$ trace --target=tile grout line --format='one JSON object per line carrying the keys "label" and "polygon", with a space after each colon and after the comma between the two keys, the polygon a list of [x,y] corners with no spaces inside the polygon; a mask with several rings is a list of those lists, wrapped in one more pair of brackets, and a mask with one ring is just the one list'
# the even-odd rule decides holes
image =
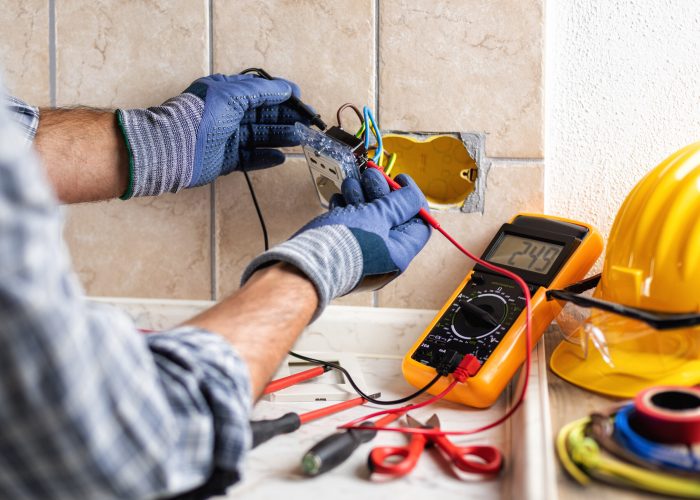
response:
{"label": "tile grout line", "polygon": [[56,27],[55,4],[55,0],[49,0],[48,9],[49,7],[49,37],[48,41],[49,63],[49,91],[50,107],[56,107],[57,101],[57,93],[56,56]]}
{"label": "tile grout line", "polygon": [[[217,239],[217,234],[216,229],[217,225],[216,208],[216,183],[215,181],[210,184],[210,288],[210,294],[211,300],[216,301],[218,294],[217,288],[218,282],[217,274],[218,264]],[[213,74],[214,59],[213,36],[213,0],[208,0],[208,70],[209,74]]]}
{"label": "tile grout line", "polygon": [[[380,109],[379,106],[380,102],[379,73],[379,66],[380,62],[379,55],[379,39],[380,35],[379,31],[380,27],[380,0],[374,0],[374,55],[375,59],[374,64],[374,108],[378,123],[381,123]],[[370,303],[371,307],[379,307],[379,295],[377,291],[372,291]]]}
{"label": "tile grout line", "polygon": [[379,123],[381,123],[380,111],[379,104],[380,106],[379,83],[379,48],[380,8],[380,0],[375,0],[374,32],[374,54],[375,58],[374,67],[375,70],[374,77],[375,103],[374,101],[375,114]]}
{"label": "tile grout line", "polygon": [[213,302],[217,300],[217,263],[218,258],[216,242],[216,185],[216,180],[210,184],[210,287],[210,297]]}

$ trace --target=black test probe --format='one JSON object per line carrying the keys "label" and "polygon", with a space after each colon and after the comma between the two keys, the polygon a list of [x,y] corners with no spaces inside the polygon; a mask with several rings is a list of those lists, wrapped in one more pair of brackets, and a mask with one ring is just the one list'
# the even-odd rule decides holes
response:
{"label": "black test probe", "polygon": [[[292,94],[285,103],[294,108],[302,114],[309,118],[311,124],[314,125],[321,130],[326,130],[327,126],[318,113],[317,113],[309,106],[302,101],[296,96]],[[248,68],[239,73],[242,75],[252,73],[260,77],[268,80],[272,80],[274,79],[268,72],[261,68]]]}

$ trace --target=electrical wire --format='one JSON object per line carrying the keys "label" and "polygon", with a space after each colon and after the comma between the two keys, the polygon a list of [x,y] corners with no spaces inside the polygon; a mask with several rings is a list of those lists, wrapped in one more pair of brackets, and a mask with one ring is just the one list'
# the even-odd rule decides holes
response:
{"label": "electrical wire", "polygon": [[292,351],[288,354],[302,360],[312,363],[330,367],[342,373],[346,378],[357,394],[361,396],[369,402],[379,405],[395,405],[404,403],[413,399],[428,391],[441,377],[439,373],[428,383],[415,392],[407,396],[394,400],[379,400],[363,392],[357,385],[349,373],[347,369],[338,364],[332,362],[315,359]]}
{"label": "electrical wire", "polygon": [[[359,120],[361,125],[355,134],[356,139],[362,137],[365,143],[365,149],[369,150],[369,137],[368,133],[367,120],[358,107],[351,103],[345,103],[337,110],[336,115],[338,126],[343,129],[341,115],[342,111],[348,108],[352,109],[355,113]],[[369,123],[369,127],[374,135],[377,136],[377,132],[374,125],[373,121]],[[383,156],[378,157],[378,164],[383,165]],[[375,156],[376,158],[376,151]]]}
{"label": "electrical wire", "polygon": [[[569,474],[582,485],[587,485],[592,477],[600,481],[619,486],[630,487],[663,495],[688,498],[697,498],[700,490],[700,482],[696,481],[697,475],[689,477],[676,475],[666,472],[659,472],[625,462],[614,456],[603,454],[597,442],[586,434],[586,428],[591,422],[591,418],[587,417],[569,423],[560,430],[556,438],[556,450],[562,464]],[[364,425],[362,429],[369,429]]]}
{"label": "electrical wire", "polygon": [[[377,121],[376,121],[372,112],[368,106],[364,106],[363,111],[364,120],[365,126],[369,126],[375,137],[377,144],[377,150],[375,154],[375,158],[380,158],[383,152],[383,144],[382,137]],[[364,145],[367,150],[369,149],[369,134],[365,134],[365,141]]]}
{"label": "electrical wire", "polygon": [[385,169],[385,173],[390,176],[391,171],[392,171],[397,158],[397,154],[395,153],[391,153],[387,167]]}
{"label": "electrical wire", "polygon": [[344,128],[342,126],[341,114],[345,109],[349,108],[353,110],[358,118],[359,121],[362,125],[364,122],[363,116],[359,109],[354,104],[350,103],[345,103],[339,108],[336,113],[337,123],[340,128]]}
{"label": "electrical wire", "polygon": [[244,70],[239,73],[241,75],[253,73],[263,78],[268,80],[272,80],[274,79],[268,72],[261,68],[259,68],[251,67]]}
{"label": "electrical wire", "polygon": [[266,252],[269,248],[269,241],[267,228],[252,184],[251,180],[247,171],[244,166],[241,169],[243,173],[255,208],[260,224],[263,236],[264,244],[264,249]]}
{"label": "electrical wire", "polygon": [[[379,411],[356,419],[341,427],[349,429],[360,423],[381,415],[402,415],[410,411],[427,406],[440,400],[453,390],[457,383],[464,382],[473,374],[477,372],[480,364],[477,358],[470,354],[466,354],[452,373],[453,379],[443,391],[423,402],[409,405],[403,407]],[[431,382],[430,386],[438,380],[443,374],[438,371],[438,375]],[[379,423],[373,425],[378,429],[387,430],[387,428]],[[370,428],[366,425],[361,425],[360,428]]]}

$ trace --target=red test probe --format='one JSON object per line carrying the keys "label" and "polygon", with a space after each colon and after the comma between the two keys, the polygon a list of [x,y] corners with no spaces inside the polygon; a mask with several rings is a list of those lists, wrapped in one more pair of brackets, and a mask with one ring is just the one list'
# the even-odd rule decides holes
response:
{"label": "red test probe", "polygon": [[283,389],[313,378],[317,377],[332,369],[330,366],[324,365],[323,366],[319,366],[294,374],[271,381],[265,388],[263,392],[264,395],[276,392]]}

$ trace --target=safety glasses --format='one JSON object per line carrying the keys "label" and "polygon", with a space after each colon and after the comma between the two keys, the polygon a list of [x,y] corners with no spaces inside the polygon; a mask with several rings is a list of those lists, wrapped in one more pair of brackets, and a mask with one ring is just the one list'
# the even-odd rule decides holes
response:
{"label": "safety glasses", "polygon": [[546,292],[547,300],[562,300],[586,308],[594,308],[641,321],[658,330],[665,330],[692,327],[700,324],[700,314],[695,313],[663,314],[594,298],[582,294],[596,287],[600,280],[599,274],[559,290],[550,290]]}

